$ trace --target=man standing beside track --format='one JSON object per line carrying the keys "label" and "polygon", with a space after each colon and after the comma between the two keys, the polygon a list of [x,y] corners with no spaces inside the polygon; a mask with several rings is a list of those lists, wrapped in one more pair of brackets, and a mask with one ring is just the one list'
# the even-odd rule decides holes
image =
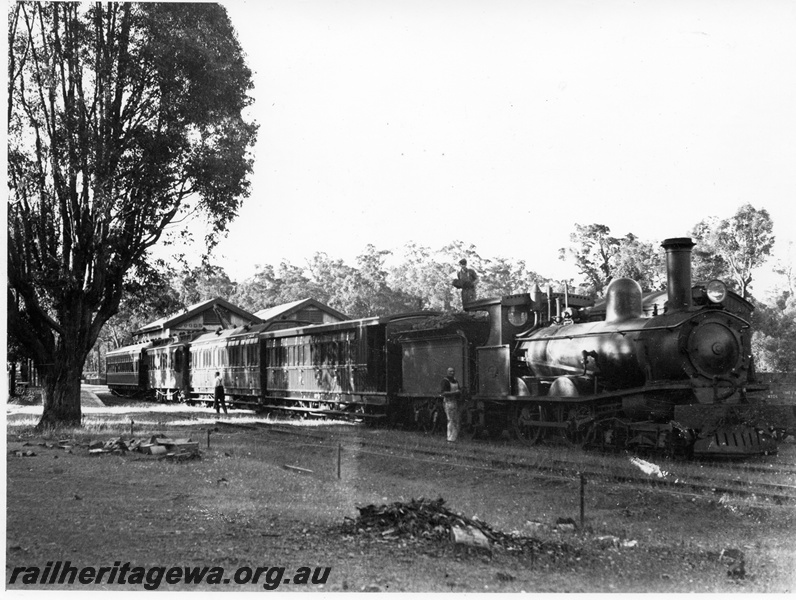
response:
{"label": "man standing beside track", "polygon": [[442,380],[441,389],[447,421],[447,441],[454,442],[457,440],[459,431],[459,415],[460,409],[459,405],[461,397],[461,390],[459,382],[455,379],[455,369],[451,367],[447,369],[447,376]]}
{"label": "man standing beside track", "polygon": [[219,372],[216,372],[214,382],[214,409],[218,415],[222,407],[225,415],[228,413],[225,401],[225,392],[223,384],[223,380]]}

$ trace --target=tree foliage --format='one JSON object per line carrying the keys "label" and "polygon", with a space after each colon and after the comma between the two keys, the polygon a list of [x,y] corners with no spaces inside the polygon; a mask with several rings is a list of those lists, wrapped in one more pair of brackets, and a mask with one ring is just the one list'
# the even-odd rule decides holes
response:
{"label": "tree foliage", "polygon": [[186,305],[180,297],[179,290],[172,284],[178,277],[179,271],[162,261],[156,261],[150,265],[136,266],[126,277],[123,295],[117,313],[106,322],[100,333],[99,340],[108,350],[132,343],[132,333],[154,320],[153,315],[167,316],[184,309]]}
{"label": "tree foliage", "polygon": [[756,367],[759,371],[782,373],[791,373],[796,372],[796,296],[788,292],[784,292],[771,304],[759,304],[755,313],[752,347],[756,362]]}
{"label": "tree foliage", "polygon": [[666,284],[665,254],[660,245],[644,241],[630,233],[619,240],[619,248],[613,259],[613,276],[633,279],[638,282],[644,292],[656,291],[664,288]]}
{"label": "tree foliage", "polygon": [[[224,273],[218,266],[189,271],[172,271],[171,293],[163,289],[161,296],[188,299],[183,292],[185,273],[193,273],[198,280],[192,289],[204,290],[204,297],[192,297],[195,302],[222,294],[225,286],[235,286],[229,301],[250,312],[310,297],[325,303],[353,318],[423,310],[456,311],[462,309],[459,293],[451,284],[462,256],[479,272],[478,297],[483,298],[531,291],[536,284],[545,289],[548,285],[560,293],[566,284],[572,292],[581,293],[568,281],[554,280],[527,269],[524,261],[482,256],[475,246],[456,241],[435,250],[412,242],[396,253],[367,245],[352,266],[325,253],[316,253],[302,268],[284,261],[277,266],[261,264],[253,277],[240,283],[229,282],[227,277],[218,278],[213,274]],[[758,366],[762,370],[783,370],[793,367],[794,327],[793,288],[796,283],[791,259],[780,264],[774,270],[783,276],[784,284],[775,301],[769,304],[761,304],[755,317],[753,347]],[[618,246],[608,262],[610,277],[629,277],[639,281],[645,291],[661,290],[666,282],[664,251],[657,243],[646,242],[631,234],[616,239]],[[215,287],[219,280],[224,286]]]}
{"label": "tree foliage", "polygon": [[449,311],[453,309],[456,295],[451,283],[456,269],[440,256],[441,252],[432,250],[431,248],[413,243],[405,245],[398,259],[398,263],[389,270],[388,281],[392,289],[401,290],[411,302],[411,308],[415,310],[438,310]]}
{"label": "tree foliage", "polygon": [[199,267],[191,268],[187,267],[172,276],[179,301],[185,307],[190,306],[211,298],[219,297],[227,299],[234,295],[236,291],[236,284],[232,282],[223,268],[204,261]]}
{"label": "tree foliage", "polygon": [[597,224],[585,225],[575,224],[575,231],[570,236],[571,243],[569,247],[560,249],[559,254],[562,261],[569,257],[573,258],[580,274],[584,276],[585,282],[596,294],[600,295],[614,276],[612,262],[619,249],[619,240],[610,235],[610,229],[607,225]]}
{"label": "tree foliage", "polygon": [[757,209],[748,203],[739,208],[732,217],[724,219],[709,218],[698,223],[691,232],[698,245],[694,252],[695,262],[694,272],[701,278],[707,279],[716,278],[729,280],[741,296],[749,300],[752,296],[750,286],[753,280],[752,271],[763,264],[769,256],[774,244],[773,223],[766,209]]}
{"label": "tree foliage", "polygon": [[752,346],[758,370],[779,373],[792,373],[796,371],[796,247],[791,243],[783,257],[775,267],[774,272],[780,275],[780,284],[774,293],[772,302],[759,303],[754,316]]}
{"label": "tree foliage", "polygon": [[579,271],[584,277],[584,286],[588,291],[601,296],[613,278],[627,277],[638,281],[644,291],[653,291],[660,288],[665,281],[665,262],[660,247],[640,239],[631,233],[621,238],[613,237],[608,226],[600,224],[581,225],[575,224],[575,231],[570,235],[571,245],[559,250],[561,260],[573,258]]}
{"label": "tree foliage", "polygon": [[250,101],[251,75],[224,9],[215,4],[151,3],[101,3],[19,2],[12,7],[9,22],[8,121],[9,125],[8,174],[10,192],[8,227],[9,330],[39,366],[43,382],[44,410],[40,426],[80,422],[79,381],[82,364],[103,326],[119,309],[127,274],[146,263],[147,250],[159,240],[165,227],[188,207],[205,212],[212,224],[208,245],[224,230],[247,193],[251,159],[248,153],[257,129],[241,116]]}

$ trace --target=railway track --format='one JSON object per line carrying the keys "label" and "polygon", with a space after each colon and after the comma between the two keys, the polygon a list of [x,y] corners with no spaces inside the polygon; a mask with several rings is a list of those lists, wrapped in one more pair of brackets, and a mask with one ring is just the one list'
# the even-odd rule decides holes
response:
{"label": "railway track", "polygon": [[[442,438],[430,438],[418,433],[398,443],[390,441],[383,436],[378,440],[370,439],[370,433],[379,433],[378,430],[350,431],[320,427],[308,433],[305,428],[256,421],[249,429],[256,433],[267,433],[293,437],[313,444],[334,446],[340,444],[359,453],[388,455],[398,460],[427,461],[442,465],[484,469],[499,472],[519,472],[535,478],[578,481],[582,475],[587,481],[651,488],[662,491],[713,499],[735,498],[780,505],[796,503],[796,473],[789,464],[784,471],[769,465],[751,465],[751,469],[738,465],[705,465],[697,463],[665,462],[659,469],[660,476],[645,474],[630,462],[632,456],[602,455],[572,449],[563,456],[559,449],[537,447],[533,449],[511,446],[509,451],[504,447],[469,441],[464,441],[451,448]],[[767,481],[763,478],[782,480],[783,476],[789,483],[778,481]],[[225,421],[218,421],[219,425],[234,426]]]}

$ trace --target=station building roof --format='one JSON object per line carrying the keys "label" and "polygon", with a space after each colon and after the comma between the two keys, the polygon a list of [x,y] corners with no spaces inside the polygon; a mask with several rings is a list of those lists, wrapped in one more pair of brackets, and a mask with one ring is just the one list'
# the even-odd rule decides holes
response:
{"label": "station building roof", "polygon": [[133,332],[133,336],[137,341],[156,340],[197,333],[202,331],[240,327],[246,325],[259,324],[263,321],[256,316],[230,303],[222,298],[216,297],[190,306],[184,310],[169,316],[154,321]]}
{"label": "station building roof", "polygon": [[275,329],[293,327],[300,325],[330,323],[350,320],[346,315],[312,298],[307,298],[260,310],[254,314],[261,322],[272,325],[268,329]]}

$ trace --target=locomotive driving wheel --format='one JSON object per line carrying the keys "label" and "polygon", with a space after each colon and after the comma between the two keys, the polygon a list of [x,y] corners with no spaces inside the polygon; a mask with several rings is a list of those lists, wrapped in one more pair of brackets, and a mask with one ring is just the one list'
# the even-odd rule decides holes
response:
{"label": "locomotive driving wheel", "polygon": [[583,407],[562,407],[560,414],[559,422],[567,422],[567,427],[562,430],[562,435],[565,441],[570,445],[578,447],[583,446],[587,439],[588,435],[590,416],[589,408]]}
{"label": "locomotive driving wheel", "polygon": [[544,437],[545,431],[544,427],[535,422],[545,421],[545,408],[540,404],[522,404],[514,408],[514,412],[512,418],[516,435],[521,441],[528,445],[533,445],[537,443]]}
{"label": "locomotive driving wheel", "polygon": [[416,403],[414,408],[415,416],[415,421],[419,429],[427,433],[436,433],[442,429],[444,418],[444,412],[435,400],[430,399]]}
{"label": "locomotive driving wheel", "polygon": [[[573,403],[571,404],[558,404],[551,415],[561,426],[560,431],[562,439],[568,444],[574,446],[581,446],[586,442],[590,419],[590,411],[588,407]],[[547,395],[558,398],[576,398],[581,395],[575,380],[569,377],[560,376],[552,384]]]}

